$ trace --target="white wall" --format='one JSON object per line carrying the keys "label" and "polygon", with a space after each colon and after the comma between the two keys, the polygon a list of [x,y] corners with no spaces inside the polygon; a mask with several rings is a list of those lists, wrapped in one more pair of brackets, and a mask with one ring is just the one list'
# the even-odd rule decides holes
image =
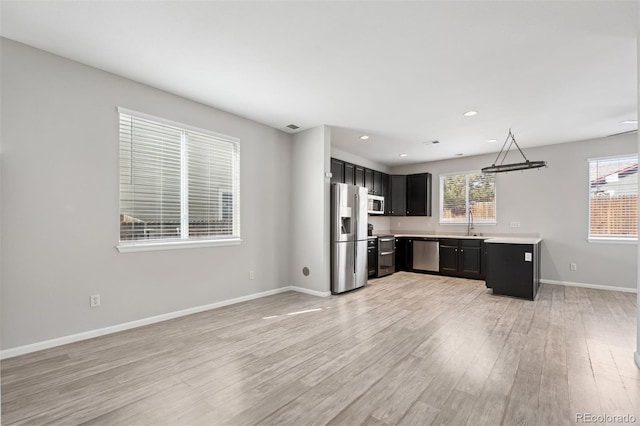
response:
{"label": "white wall", "polygon": [[[636,315],[636,320],[638,321],[638,325],[636,328],[638,335],[636,339],[636,345],[637,347],[635,355],[636,364],[640,369],[640,310],[637,310]],[[640,70],[640,8],[638,8],[638,37],[636,37],[636,46],[638,50],[636,57],[637,64],[636,69]],[[638,279],[636,283],[636,287],[638,291],[638,302],[635,306],[640,307],[640,270],[639,268]],[[640,105],[640,73],[638,73],[638,105]],[[638,140],[638,145],[637,147],[639,153],[640,151],[640,133],[635,133]],[[638,250],[637,267],[640,268],[640,251]],[[638,201],[638,217],[640,217],[640,198]],[[640,109],[638,109],[638,120],[640,123]],[[638,229],[640,232],[640,221],[638,221]],[[638,235],[640,235],[639,231]]]}
{"label": "white wall", "polygon": [[[291,137],[281,131],[2,38],[2,103],[1,212],[2,350],[67,335],[279,288],[289,285],[290,185]],[[241,222],[242,244],[233,246],[121,254],[114,247],[118,241],[118,106],[124,107],[236,137],[241,140]],[[102,307],[89,309],[89,294],[101,293]],[[256,270],[256,280],[249,280],[249,270]]]}
{"label": "white wall", "polygon": [[335,147],[331,146],[330,149],[332,158],[336,158],[354,164],[385,173],[388,173],[390,169],[388,166],[379,163],[365,158],[339,149]]}
{"label": "white wall", "polygon": [[[475,225],[475,231],[480,233],[503,234],[516,232],[522,234],[538,234],[543,238],[541,272],[542,278],[547,280],[630,288],[637,288],[637,244],[591,243],[587,242],[588,220],[588,175],[587,158],[620,154],[636,153],[638,149],[637,135],[632,134],[621,136],[526,149],[525,154],[531,160],[546,160],[549,168],[518,172],[504,173],[496,175],[497,225]],[[445,173],[473,171],[492,164],[496,154],[492,154],[392,168],[393,173],[406,174],[424,172],[433,173],[433,216],[429,218],[423,217],[391,218],[391,228],[395,231],[424,231],[440,233],[466,233],[466,225],[442,225],[438,224],[439,208],[439,175]],[[512,221],[520,222],[521,228],[509,228]],[[569,263],[577,263],[577,271],[570,271]],[[508,158],[516,158],[512,152]]]}
{"label": "white wall", "polygon": [[[290,285],[315,292],[314,294],[326,294],[330,291],[329,258],[329,180],[324,173],[330,170],[330,129],[326,126],[320,126],[294,135],[291,153],[291,268]],[[305,276],[302,272],[305,267],[309,269],[309,275]]]}

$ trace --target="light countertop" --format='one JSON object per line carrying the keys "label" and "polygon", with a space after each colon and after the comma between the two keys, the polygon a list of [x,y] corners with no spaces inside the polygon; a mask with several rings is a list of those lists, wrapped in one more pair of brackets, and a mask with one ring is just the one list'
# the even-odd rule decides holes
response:
{"label": "light countertop", "polygon": [[499,238],[490,238],[485,240],[485,243],[491,243],[512,244],[536,244],[541,242],[543,240],[540,238],[530,238],[508,237],[503,237]]}
{"label": "light countertop", "polygon": [[481,239],[488,243],[526,244],[536,244],[542,241],[542,239],[537,237],[517,236],[518,235],[510,236],[471,235],[471,236],[456,234],[443,234],[412,232],[392,232],[386,231],[384,232],[374,232],[374,236],[390,236],[416,238],[435,238],[444,239],[448,238],[453,239]]}

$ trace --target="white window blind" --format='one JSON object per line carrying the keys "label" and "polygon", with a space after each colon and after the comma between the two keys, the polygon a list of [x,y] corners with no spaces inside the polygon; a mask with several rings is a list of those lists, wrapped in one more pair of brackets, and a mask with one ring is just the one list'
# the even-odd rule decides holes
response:
{"label": "white window blind", "polygon": [[638,178],[638,156],[634,154],[622,156],[593,159],[588,159],[589,167],[589,239],[637,240]]}
{"label": "white window blind", "polygon": [[475,223],[496,223],[495,184],[495,175],[476,172],[440,175],[440,223],[468,223],[471,219]]}
{"label": "white window blind", "polygon": [[237,139],[197,129],[120,108],[120,243],[170,242],[196,240],[216,240],[240,237],[239,210],[239,143]]}

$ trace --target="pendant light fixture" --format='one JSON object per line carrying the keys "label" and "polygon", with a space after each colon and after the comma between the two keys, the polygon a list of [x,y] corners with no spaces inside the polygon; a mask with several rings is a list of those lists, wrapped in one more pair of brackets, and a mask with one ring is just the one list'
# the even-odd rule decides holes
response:
{"label": "pendant light fixture", "polygon": [[[547,167],[547,163],[544,161],[529,161],[524,154],[517,143],[510,128],[508,135],[493,165],[481,169],[482,173],[488,174],[489,173],[497,173],[522,170],[534,169],[536,168]],[[513,144],[514,144],[524,159],[524,162],[516,163],[504,164],[507,155]],[[507,142],[510,142],[506,150]],[[497,164],[501,157],[502,155],[502,160]]]}

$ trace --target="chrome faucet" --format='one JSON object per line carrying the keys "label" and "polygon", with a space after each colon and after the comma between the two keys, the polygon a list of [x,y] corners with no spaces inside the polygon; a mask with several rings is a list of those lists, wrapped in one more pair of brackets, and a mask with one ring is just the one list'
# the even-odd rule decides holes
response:
{"label": "chrome faucet", "polygon": [[471,236],[471,231],[474,229],[473,222],[474,219],[472,211],[469,207],[469,216],[468,225],[467,236]]}

